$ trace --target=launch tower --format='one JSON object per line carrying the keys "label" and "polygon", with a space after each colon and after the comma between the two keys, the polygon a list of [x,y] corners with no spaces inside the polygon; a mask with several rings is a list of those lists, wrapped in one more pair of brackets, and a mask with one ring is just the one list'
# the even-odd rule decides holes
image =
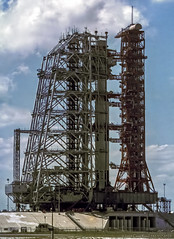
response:
{"label": "launch tower", "polygon": [[[128,205],[145,204],[152,204],[156,202],[157,197],[145,159],[145,104],[144,81],[144,34],[140,24],[132,24],[117,34],[117,38],[121,37],[121,53],[108,49],[107,43],[107,32],[103,35],[98,35],[97,31],[93,34],[87,31],[80,33],[76,31],[63,37],[55,47],[43,59],[41,68],[38,72],[39,81],[30,129],[29,134],[21,180],[19,180],[20,130],[16,130],[14,153],[15,174],[13,183],[6,188],[6,194],[13,197],[14,201],[19,205],[28,203],[33,210],[43,209],[48,210],[69,210],[73,208],[94,209],[104,209],[109,206],[115,209],[127,210]],[[118,173],[115,186],[111,186],[109,178],[109,143],[120,143],[122,156],[120,165]],[[109,106],[120,107],[121,111],[121,124],[117,125],[109,122]],[[107,90],[107,80],[120,81],[121,93],[116,93]],[[121,65],[122,71],[119,76],[111,74],[111,69],[118,61]],[[112,138],[108,135],[110,130],[119,132],[120,138]]]}
{"label": "launch tower", "polygon": [[144,61],[146,57],[144,53],[145,48],[145,44],[144,31],[140,30],[142,28],[140,24],[134,24],[136,25],[131,25],[116,35],[116,38],[121,38],[121,48],[120,52],[121,68],[121,75],[120,73],[121,81],[120,80],[121,95],[120,99],[121,105],[121,116],[122,126],[120,130],[121,147],[121,151],[122,155],[121,162],[115,185],[115,190],[126,190],[132,192],[146,192],[155,191],[151,177],[146,163],[145,156],[145,101],[144,78]]}

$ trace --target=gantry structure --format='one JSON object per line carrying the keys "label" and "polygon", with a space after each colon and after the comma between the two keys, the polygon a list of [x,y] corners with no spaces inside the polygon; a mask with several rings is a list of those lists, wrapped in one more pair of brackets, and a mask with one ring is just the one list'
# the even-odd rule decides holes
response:
{"label": "gantry structure", "polygon": [[[104,35],[98,35],[97,31],[93,34],[86,30],[82,34],[75,30],[60,39],[58,44],[44,57],[41,68],[38,72],[39,81],[32,118],[30,130],[26,131],[15,130],[14,159],[14,182],[7,187],[6,194],[12,197],[18,208],[23,204],[29,204],[32,210],[70,210],[74,208],[93,209],[100,209],[104,210],[108,207],[113,207],[114,211],[118,209],[127,210],[129,205],[144,204],[152,204],[156,202],[157,197],[145,159],[145,104],[144,81],[144,34],[140,24],[132,24],[117,34],[117,38],[121,37],[121,49],[119,53],[114,50],[108,49],[107,43],[108,33]],[[121,164],[117,166],[109,161],[109,142],[121,144]],[[20,133],[29,133],[21,179],[19,175],[20,155]],[[110,123],[109,116],[109,106],[121,108],[121,125]],[[107,90],[107,80],[120,81],[121,93]],[[111,186],[109,175],[109,167],[119,168],[115,186]],[[112,68],[119,61],[122,69],[120,75],[112,75]],[[111,130],[119,133],[120,137],[110,137]]]}
{"label": "gantry structure", "polygon": [[24,203],[27,202],[35,208],[40,207],[45,208],[56,207],[56,203],[61,200],[64,208],[77,204],[88,204],[92,197],[92,192],[94,187],[100,190],[104,189],[109,183],[109,167],[108,114],[107,89],[107,83],[109,68],[107,52],[107,33],[103,36],[86,32],[82,33],[74,32],[61,39],[56,47],[52,49],[49,53],[43,60],[41,69],[38,74],[39,78],[39,82],[28,141],[23,167],[21,183],[29,186],[30,193],[23,194]]}
{"label": "gantry structure", "polygon": [[120,60],[121,64],[120,82],[121,94],[120,100],[121,104],[121,126],[120,130],[121,148],[121,162],[117,176],[115,186],[115,190],[126,190],[132,192],[146,192],[155,191],[153,183],[146,163],[145,154],[145,100],[144,77],[144,60],[147,58],[144,53],[145,49],[145,44],[144,31],[141,30],[142,26],[139,24],[132,24],[117,34],[115,38],[121,38]]}

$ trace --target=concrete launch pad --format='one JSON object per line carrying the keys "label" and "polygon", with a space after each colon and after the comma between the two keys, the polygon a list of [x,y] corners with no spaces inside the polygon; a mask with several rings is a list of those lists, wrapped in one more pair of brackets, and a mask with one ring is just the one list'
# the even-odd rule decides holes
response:
{"label": "concrete launch pad", "polygon": [[[145,231],[168,230],[172,230],[172,224],[174,228],[174,214],[165,214],[159,215],[158,213],[146,212],[135,212],[131,211],[127,212],[121,211],[119,212],[109,211],[103,214],[97,212],[89,213],[67,212],[66,213],[62,212],[61,213],[55,212],[53,214],[50,212],[42,213],[44,212],[12,212],[0,213],[0,233],[21,232],[31,232],[40,231],[42,232],[51,230],[52,226],[52,215],[53,217],[53,226],[56,231],[96,231],[105,230],[138,231]],[[168,222],[170,222],[170,226]]]}

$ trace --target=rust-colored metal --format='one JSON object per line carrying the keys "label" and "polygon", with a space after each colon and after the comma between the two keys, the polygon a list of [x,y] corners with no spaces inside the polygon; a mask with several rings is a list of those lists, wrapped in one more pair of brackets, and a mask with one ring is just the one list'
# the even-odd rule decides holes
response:
{"label": "rust-colored metal", "polygon": [[153,192],[155,191],[151,177],[146,163],[145,156],[145,102],[144,79],[144,60],[147,58],[144,54],[145,44],[144,33],[141,29],[141,24],[132,24],[117,34],[116,38],[121,38],[121,47],[120,56],[122,71],[120,75],[121,81],[120,80],[121,95],[120,99],[121,103],[121,114],[122,126],[120,130],[121,148],[122,158],[115,184],[115,191],[123,190],[131,192]]}

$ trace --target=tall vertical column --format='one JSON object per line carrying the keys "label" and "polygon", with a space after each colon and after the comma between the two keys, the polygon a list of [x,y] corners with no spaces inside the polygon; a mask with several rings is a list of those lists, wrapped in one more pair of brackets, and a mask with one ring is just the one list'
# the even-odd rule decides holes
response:
{"label": "tall vertical column", "polygon": [[14,149],[13,154],[13,181],[15,182],[19,182],[20,180],[20,129],[15,129],[14,132],[14,147],[13,151]]}
{"label": "tall vertical column", "polygon": [[146,59],[144,52],[145,46],[144,31],[141,30],[142,26],[139,24],[133,25],[128,27],[117,34],[117,38],[121,37],[121,48],[120,55],[122,71],[121,74],[121,111],[122,126],[120,136],[122,142],[121,146],[122,158],[121,163],[117,177],[115,187],[118,190],[123,189],[130,192],[147,192],[154,191],[154,186],[146,163],[145,156],[145,102],[144,79],[144,59]]}
{"label": "tall vertical column", "polygon": [[107,90],[107,76],[106,55],[107,43],[103,41],[99,42],[98,43],[98,49],[100,53],[97,55],[103,54],[102,58],[100,58],[98,63],[99,71],[98,79],[97,84],[97,92],[95,104],[95,117],[96,137],[95,141],[96,145],[96,160],[95,158],[96,166],[95,164],[96,172],[96,181],[99,191],[105,189],[109,182],[109,151],[108,130],[108,126],[109,122],[108,117],[109,117],[108,112]]}
{"label": "tall vertical column", "polygon": [[108,134],[107,130],[108,120],[108,105],[106,99],[106,80],[101,78],[98,82],[98,86],[99,96],[96,97],[96,107],[95,105],[96,113],[96,131],[97,129],[96,136],[96,153],[97,151],[96,160],[96,164],[97,178],[99,189],[103,189],[107,186],[109,174],[108,149]]}

